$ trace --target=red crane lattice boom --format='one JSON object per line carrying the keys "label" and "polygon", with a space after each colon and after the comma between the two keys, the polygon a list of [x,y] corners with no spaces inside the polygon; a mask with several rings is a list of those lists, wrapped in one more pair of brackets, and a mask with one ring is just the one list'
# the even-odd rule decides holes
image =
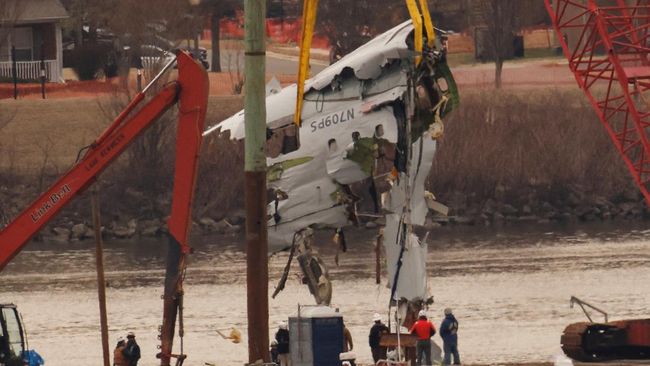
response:
{"label": "red crane lattice boom", "polygon": [[646,201],[650,206],[650,142],[648,136],[650,125],[650,96],[647,92],[650,88],[650,64],[648,56],[650,52],[650,0],[544,0],[565,55],[579,85],[584,91],[639,187]]}

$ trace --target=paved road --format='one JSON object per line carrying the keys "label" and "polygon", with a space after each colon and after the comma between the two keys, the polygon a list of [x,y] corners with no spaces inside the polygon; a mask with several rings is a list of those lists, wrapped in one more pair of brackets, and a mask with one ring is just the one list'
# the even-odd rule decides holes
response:
{"label": "paved road", "polygon": [[[276,75],[285,74],[296,74],[298,69],[297,57],[267,51],[266,64],[267,73]],[[244,65],[244,54],[242,50],[225,49],[221,51],[221,65],[223,71],[236,71],[238,67],[243,73]],[[312,75],[319,72],[329,65],[324,61],[312,59]],[[211,60],[212,55],[210,50],[208,50],[208,60]]]}

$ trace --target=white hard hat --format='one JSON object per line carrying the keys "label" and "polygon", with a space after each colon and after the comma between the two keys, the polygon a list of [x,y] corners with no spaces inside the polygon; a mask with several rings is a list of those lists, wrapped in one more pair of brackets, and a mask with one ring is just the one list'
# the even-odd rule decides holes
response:
{"label": "white hard hat", "polygon": [[381,321],[381,315],[378,313],[374,313],[373,317],[373,321],[378,322],[376,321]]}
{"label": "white hard hat", "polygon": [[452,313],[452,309],[450,308],[445,308],[444,310],[444,314],[447,315],[453,314]]}
{"label": "white hard hat", "polygon": [[426,316],[426,311],[424,310],[420,310],[418,314],[418,317],[426,317],[427,315]]}
{"label": "white hard hat", "polygon": [[281,329],[285,329],[286,331],[287,327],[287,323],[284,321],[281,321],[278,325],[280,330]]}

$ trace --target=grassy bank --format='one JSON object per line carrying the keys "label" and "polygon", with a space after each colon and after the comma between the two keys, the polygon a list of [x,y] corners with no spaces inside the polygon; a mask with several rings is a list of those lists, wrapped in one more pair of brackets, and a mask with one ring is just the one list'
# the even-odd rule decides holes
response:
{"label": "grassy bank", "polygon": [[523,198],[516,195],[518,191],[534,188],[541,197],[550,200],[565,197],[574,190],[587,195],[601,196],[616,200],[619,196],[637,194],[632,179],[604,129],[582,93],[578,90],[547,90],[524,91],[480,91],[463,93],[461,107],[445,122],[445,133],[436,156],[429,181],[429,187],[441,196],[447,198],[461,191],[473,200],[484,200],[509,190],[513,194],[508,198],[515,204]]}
{"label": "grassy bank", "polygon": [[[577,200],[589,200],[595,196],[613,202],[638,200],[638,194],[630,176],[601,125],[580,91],[546,89],[526,91],[468,91],[463,93],[461,106],[445,122],[445,134],[441,141],[427,185],[441,201],[450,205],[454,214],[481,209],[489,199],[519,207],[547,202],[559,208],[574,195]],[[0,101],[0,116],[14,115],[11,121],[0,130],[0,184],[10,188],[23,184],[31,193],[29,200],[74,162],[80,148],[89,144],[109,122],[119,108],[113,108],[114,100],[63,99],[54,101],[38,100]],[[101,177],[107,199],[103,209],[119,220],[125,217],[163,217],[168,213],[173,155],[173,142],[166,138],[148,143],[145,138]],[[243,206],[243,146],[227,139],[210,136],[203,147],[195,208],[199,217],[206,216],[219,219]],[[207,125],[212,125],[242,108],[242,97],[210,97]],[[141,162],[136,149],[158,151],[161,157],[156,160]],[[13,203],[10,216],[26,205],[27,200]],[[175,117],[170,116],[161,123],[173,124]],[[172,127],[165,133],[174,136]],[[126,193],[130,199],[120,199]],[[147,177],[140,177],[145,169]]]}

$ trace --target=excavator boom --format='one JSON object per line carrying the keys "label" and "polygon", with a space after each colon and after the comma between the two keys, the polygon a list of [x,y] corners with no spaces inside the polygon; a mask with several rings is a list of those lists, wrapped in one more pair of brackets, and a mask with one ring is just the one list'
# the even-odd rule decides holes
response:
{"label": "excavator boom", "polygon": [[88,152],[64,175],[0,232],[0,272],[14,256],[15,257],[34,235],[77,195],[94,182],[99,174],[128,147],[131,142],[175,103],[179,104],[172,210],[168,223],[173,248],[168,259],[164,301],[163,330],[161,337],[161,362],[169,364],[176,314],[179,303],[177,293],[181,288],[185,257],[190,250],[188,239],[191,220],[191,208],[207,104],[209,83],[205,69],[186,52],[180,50],[177,54],[178,79],[165,85],[158,93],[140,107],[148,87],[138,94],[124,110],[91,146]]}

